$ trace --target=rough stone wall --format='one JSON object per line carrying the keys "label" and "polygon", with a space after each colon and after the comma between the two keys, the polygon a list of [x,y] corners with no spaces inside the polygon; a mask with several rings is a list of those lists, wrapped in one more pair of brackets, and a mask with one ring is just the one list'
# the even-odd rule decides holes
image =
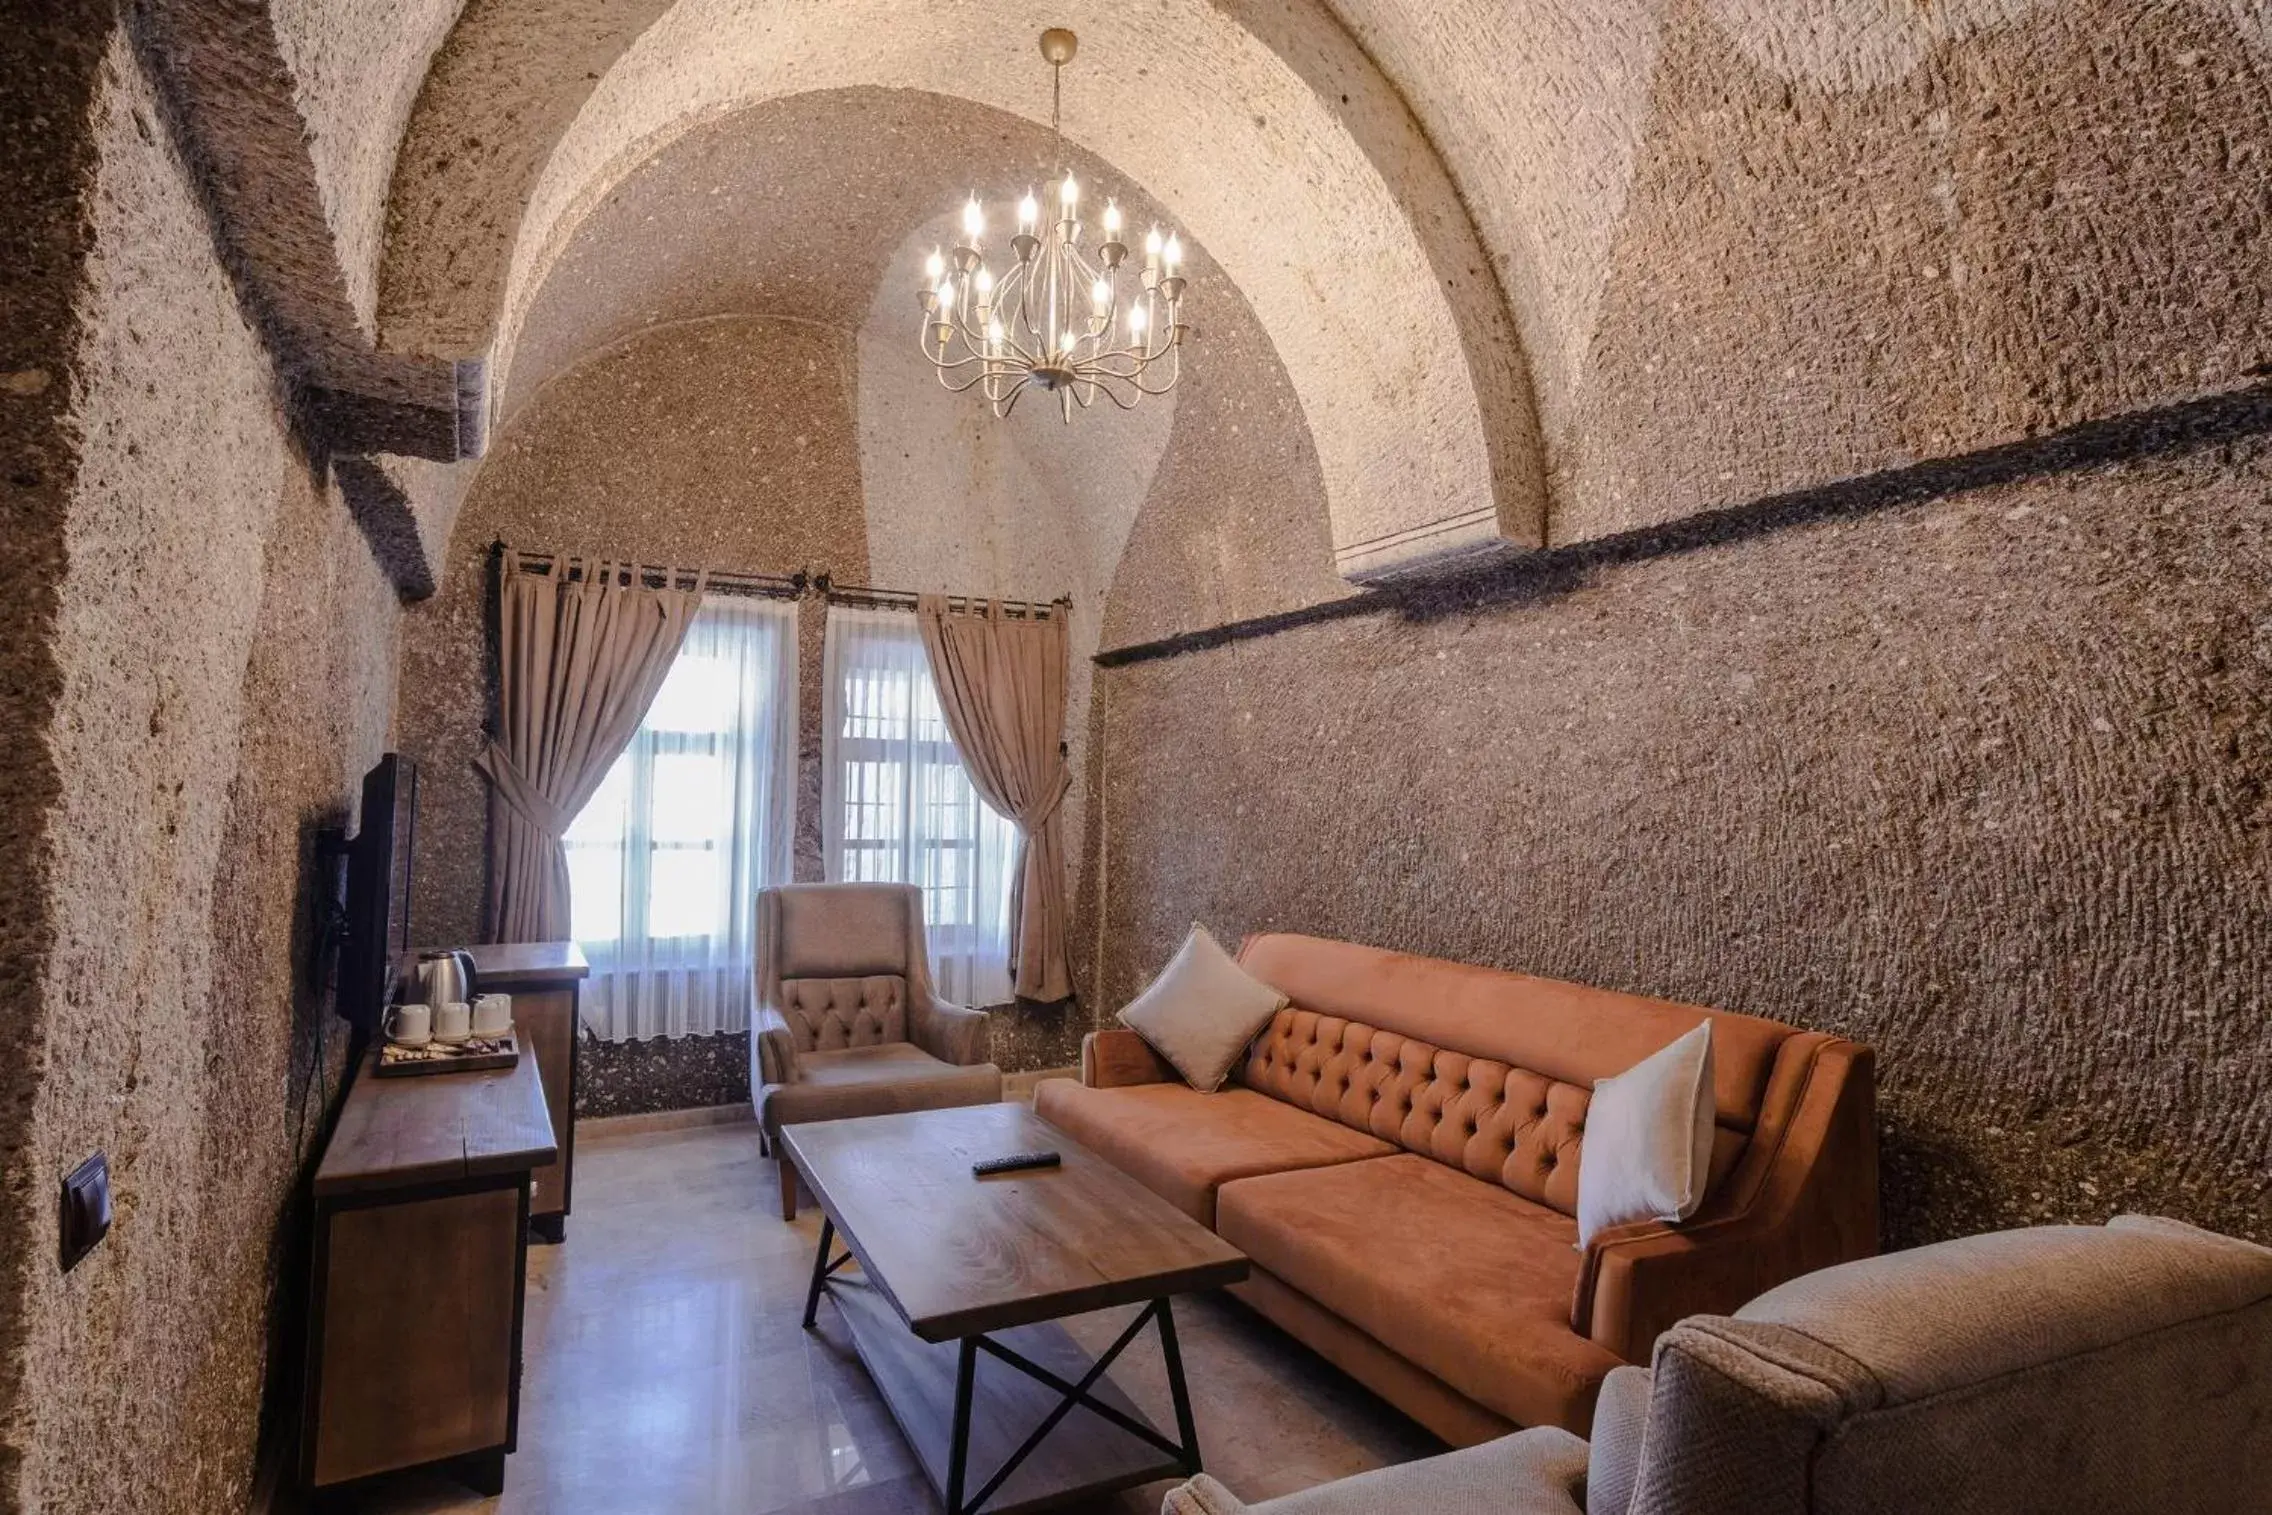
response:
{"label": "rough stone wall", "polygon": [[388,200],[397,155],[433,54],[457,21],[463,0],[274,0],[269,10],[282,58],[291,71],[296,102],[307,125],[305,149],[314,169],[337,262],[347,284],[347,296],[366,339],[375,336]]}
{"label": "rough stone wall", "polygon": [[0,264],[11,272],[0,286],[0,596],[0,846],[11,864],[0,876],[0,1510],[14,1511],[27,1433],[21,1401],[26,1366],[24,1296],[31,1277],[47,1263],[34,1244],[50,1181],[34,1142],[33,1113],[44,1041],[40,995],[55,937],[49,819],[62,780],[46,733],[61,692],[62,673],[52,642],[63,563],[63,534],[77,461],[69,427],[70,370],[81,333],[71,314],[93,233],[86,202],[100,159],[90,123],[115,20],[107,0],[47,7],[34,22],[0,30],[0,179],[11,214],[0,219]]}
{"label": "rough stone wall", "polygon": [[[1879,1050],[1888,1238],[1901,1245],[2001,1225],[2149,1209],[2272,1240],[2272,1027],[2261,998],[2272,956],[2272,690],[2272,444],[2259,439],[1656,553],[1563,561],[1482,608],[1353,619],[1099,674],[1090,847],[1102,884],[1083,900],[1094,1006],[1107,1015],[1158,969],[1194,917],[1227,938],[1270,928],[1339,936],[1759,1013],[1864,1039]],[[1314,571],[1325,522],[1309,519],[1143,521],[1121,576],[1133,625],[1178,603],[1146,559],[1196,548],[1231,559],[1251,582]]]}
{"label": "rough stone wall", "polygon": [[[156,98],[122,32],[93,29],[108,42],[87,131],[93,177],[78,188],[91,248],[78,278],[65,445],[76,453],[50,647],[62,681],[43,735],[58,783],[47,815],[51,946],[39,984],[28,1140],[10,1182],[30,1191],[7,1350],[22,1390],[3,1410],[14,1465],[0,1503],[53,1512],[241,1508],[250,1496],[264,1386],[274,1383],[272,1328],[290,1316],[273,1305],[298,1230],[284,1208],[338,1083],[338,1038],[319,1043],[327,1013],[309,933],[313,828],[346,819],[352,782],[383,745],[392,697],[393,598],[346,510],[287,432],[271,358],[242,315]],[[68,1276],[57,1269],[53,1191],[59,1176],[96,1148],[110,1156],[116,1211],[112,1235]]]}
{"label": "rough stone wall", "polygon": [[[2222,6],[2073,0],[2057,6],[2005,5],[2022,18],[1915,40],[1898,28],[1833,38],[1748,17],[1744,5],[1672,5],[1648,117],[1557,476],[1553,541],[1581,540],[2238,386],[2272,362],[2272,308],[2258,250],[2272,229],[2264,183],[2272,164],[2272,53],[2244,39]],[[1810,34],[1817,46],[1795,56],[1787,44]]]}
{"label": "rough stone wall", "polygon": [[[1081,18],[1082,57],[1066,84],[1065,135],[1100,149],[1165,202],[1254,302],[1313,414],[1330,498],[1351,550],[1376,561],[1381,539],[1410,529],[1447,552],[1538,536],[1544,487],[1521,352],[1460,198],[1400,97],[1323,6],[1155,0],[1129,11],[1096,10]],[[915,7],[900,0],[772,0],[764,5],[682,0],[651,22],[642,2],[611,8],[626,23],[615,33],[598,24],[592,0],[491,0],[472,8],[439,63],[405,148],[384,304],[410,331],[496,334],[499,366],[517,365],[521,326],[585,218],[657,153],[720,114],[784,96],[857,87],[929,91],[1044,122],[1050,93],[1030,39],[1065,17],[1039,5],[972,0]],[[1317,278],[1288,247],[1332,247],[1341,279]],[[1346,364],[1348,350],[1367,350],[1368,365]]]}
{"label": "rough stone wall", "polygon": [[[413,935],[429,945],[480,940],[485,883],[487,785],[471,767],[495,704],[490,669],[490,546],[496,539],[528,549],[785,574],[806,566],[829,567],[843,582],[863,582],[867,564],[852,394],[853,360],[848,334],[796,321],[723,319],[676,324],[632,338],[554,380],[505,427],[470,490],[447,556],[440,592],[404,617],[401,748],[422,762]],[[801,615],[799,877],[819,877],[821,616]]]}

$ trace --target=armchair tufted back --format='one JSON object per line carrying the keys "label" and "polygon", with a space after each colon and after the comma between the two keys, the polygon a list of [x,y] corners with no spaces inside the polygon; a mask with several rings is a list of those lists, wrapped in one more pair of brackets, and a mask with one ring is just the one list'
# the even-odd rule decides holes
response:
{"label": "armchair tufted back", "polygon": [[804,978],[783,980],[779,1006],[796,1039],[798,1052],[839,1050],[907,1040],[906,980],[897,974],[847,978]]}
{"label": "armchair tufted back", "polygon": [[930,992],[920,893],[914,886],[894,884],[787,885],[761,891],[758,902],[758,985],[762,1001],[781,1011],[800,1052],[829,1051],[909,1040],[909,1005],[918,996],[928,1003]]}
{"label": "armchair tufted back", "polygon": [[1715,1184],[1736,1167],[1757,1122],[1772,1072],[1793,1028],[1761,1019],[1336,941],[1276,934],[1250,938],[1241,951],[1242,966],[1291,1000],[1252,1045],[1240,1076],[1246,1086],[1389,1141],[1567,1214],[1575,1214],[1585,1121],[1594,1080],[1623,1071],[1707,1018],[1713,1020],[1718,1129],[1710,1176]]}

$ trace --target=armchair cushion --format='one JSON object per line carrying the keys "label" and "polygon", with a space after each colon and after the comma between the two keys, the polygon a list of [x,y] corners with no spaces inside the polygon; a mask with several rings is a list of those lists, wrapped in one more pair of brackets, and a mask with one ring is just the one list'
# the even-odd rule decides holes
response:
{"label": "armchair cushion", "polygon": [[968,1068],[943,1062],[911,1044],[902,1042],[832,1051],[803,1052],[798,1059],[798,1081],[760,1091],[759,1117],[769,1131],[800,1122],[994,1103],[1001,1099],[1001,1074],[991,1063]]}
{"label": "armchair cushion", "polygon": [[1252,1505],[1243,1504],[1218,1482],[1204,1474],[1168,1492],[1161,1515],[1400,1515],[1582,1515],[1581,1496],[1587,1473],[1587,1443],[1558,1428],[1537,1428],[1426,1459],[1368,1472]]}
{"label": "armchair cushion", "polygon": [[829,1051],[907,1041],[909,1016],[906,979],[897,974],[873,974],[856,977],[830,978],[785,978],[780,981],[778,1007],[797,1038],[800,1051]]}

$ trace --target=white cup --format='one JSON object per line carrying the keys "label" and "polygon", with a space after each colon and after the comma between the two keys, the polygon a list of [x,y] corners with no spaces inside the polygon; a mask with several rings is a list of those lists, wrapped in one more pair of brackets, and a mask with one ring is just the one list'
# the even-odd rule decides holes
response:
{"label": "white cup", "polygon": [[509,995],[492,993],[477,996],[472,1003],[471,1031],[475,1037],[490,1038],[503,1036],[512,1029],[512,1001]]}
{"label": "white cup", "polygon": [[457,1045],[466,1041],[470,1033],[470,1006],[465,1002],[459,1001],[433,1006],[432,1029],[433,1040],[446,1045]]}
{"label": "white cup", "polygon": [[428,1004],[397,1004],[385,1017],[383,1028],[389,1039],[402,1046],[412,1048],[424,1047],[431,1039],[431,1012]]}

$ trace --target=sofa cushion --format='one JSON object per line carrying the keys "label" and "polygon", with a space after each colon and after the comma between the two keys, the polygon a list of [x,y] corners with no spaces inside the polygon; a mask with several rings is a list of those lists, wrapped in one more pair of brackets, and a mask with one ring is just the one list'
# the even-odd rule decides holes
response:
{"label": "sofa cushion", "polygon": [[1195,1089],[1212,1093],[1219,1089],[1254,1037],[1286,1002],[1284,995],[1246,974],[1203,927],[1194,923],[1179,951],[1146,989],[1118,1014],[1119,1022],[1139,1035]]}
{"label": "sofa cushion", "polygon": [[1714,1144],[1711,1027],[1706,1022],[1625,1072],[1597,1082],[1587,1111],[1593,1137],[1582,1169],[1577,1211],[1580,1247],[1609,1227],[1645,1221],[1675,1222],[1692,1216],[1703,1202]]}
{"label": "sofa cushion", "polygon": [[1345,1163],[1392,1154],[1389,1144],[1247,1090],[1233,1088],[1207,1095],[1180,1084],[1163,1083],[1101,1089],[1086,1087],[1069,1079],[1050,1079],[1037,1086],[1035,1112],[1203,1224],[1216,1224],[1216,1194],[1223,1183],[1262,1174]]}
{"label": "sofa cushion", "polygon": [[830,1051],[804,1052],[798,1056],[796,1082],[768,1087],[761,1093],[760,1118],[769,1129],[802,1122],[992,1103],[1001,1099],[1001,1074],[992,1063],[966,1067],[944,1062],[910,1044],[902,1042]]}
{"label": "sofa cushion", "polygon": [[1217,1231],[1261,1267],[1476,1402],[1520,1425],[1557,1425],[1584,1434],[1601,1381],[1620,1359],[1570,1330],[1569,1309],[1580,1261],[1571,1218],[1494,1185],[1482,1184],[1432,1159],[1402,1154],[1353,1163],[1241,1179],[1224,1184],[1217,1203]]}

